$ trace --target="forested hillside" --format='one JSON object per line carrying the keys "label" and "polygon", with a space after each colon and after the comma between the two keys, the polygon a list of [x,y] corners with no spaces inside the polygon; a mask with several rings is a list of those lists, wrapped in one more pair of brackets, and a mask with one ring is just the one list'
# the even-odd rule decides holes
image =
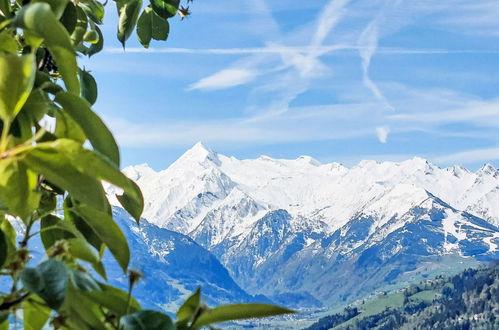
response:
{"label": "forested hillside", "polygon": [[374,300],[347,307],[340,313],[324,317],[308,328],[309,330],[330,329],[444,329],[452,330],[457,329],[499,329],[499,260],[486,267],[478,269],[468,269],[452,277],[438,277],[404,289],[392,294],[387,294],[380,292]]}

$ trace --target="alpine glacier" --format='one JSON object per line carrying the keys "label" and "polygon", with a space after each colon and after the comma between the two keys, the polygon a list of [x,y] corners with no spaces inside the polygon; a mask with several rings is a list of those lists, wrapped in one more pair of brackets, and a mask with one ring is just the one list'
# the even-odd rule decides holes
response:
{"label": "alpine glacier", "polygon": [[[415,158],[402,162],[363,161],[350,169],[336,162],[323,164],[307,155],[293,160],[273,159],[264,155],[256,159],[241,160],[216,153],[198,142],[167,169],[157,172],[145,164],[125,168],[124,173],[137,182],[144,194],[146,205],[143,217],[157,226],[186,235],[213,253],[227,269],[239,286],[252,295],[263,294],[275,301],[300,307],[328,305],[341,301],[349,301],[374,291],[409,282],[440,272],[458,270],[481,260],[490,260],[499,258],[499,171],[488,164],[474,173],[460,166],[440,168],[421,158]],[[113,187],[107,187],[110,197],[115,192]]]}

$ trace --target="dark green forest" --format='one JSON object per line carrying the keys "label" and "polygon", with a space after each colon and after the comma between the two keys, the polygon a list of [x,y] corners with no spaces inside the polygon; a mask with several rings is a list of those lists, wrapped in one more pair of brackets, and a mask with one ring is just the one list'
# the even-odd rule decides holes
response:
{"label": "dark green forest", "polygon": [[453,330],[480,329],[499,329],[499,261],[495,261],[486,267],[475,269],[468,269],[454,276],[448,277],[439,276],[390,294],[380,292],[376,298],[371,301],[349,306],[339,313],[322,318],[306,330],[339,329],[440,329]]}

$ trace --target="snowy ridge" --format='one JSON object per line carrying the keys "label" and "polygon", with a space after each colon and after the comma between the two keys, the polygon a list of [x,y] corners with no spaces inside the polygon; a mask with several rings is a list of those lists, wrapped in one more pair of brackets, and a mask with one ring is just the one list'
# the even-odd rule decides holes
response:
{"label": "snowy ridge", "polygon": [[215,153],[199,142],[168,168],[157,173],[146,165],[127,167],[123,172],[137,181],[144,193],[147,204],[144,217],[156,225],[187,234],[199,226],[208,213],[217,208],[224,199],[229,198],[238,203],[237,198],[228,197],[234,188],[254,201],[259,208],[267,210],[285,209],[291,214],[321,220],[328,223],[330,233],[341,227],[359,212],[378,214],[381,222],[397,214],[402,214],[426,198],[425,190],[455,208],[484,218],[495,225],[499,225],[499,172],[488,164],[475,173],[458,166],[442,169],[421,158],[416,158],[399,163],[389,162],[364,161],[349,169],[337,163],[322,164],[310,157],[302,156],[294,160],[273,159],[264,155],[256,159],[240,160]]}
{"label": "snowy ridge", "polygon": [[[217,256],[240,286],[251,294],[264,294],[268,296],[295,296],[298,301],[333,303],[341,292],[351,298],[369,288],[376,289],[389,282],[417,272],[428,272],[443,266],[431,258],[460,258],[468,263],[471,259],[488,260],[499,258],[499,171],[488,163],[474,173],[460,166],[441,168],[418,157],[402,162],[380,162],[365,160],[350,169],[338,163],[323,164],[307,155],[293,160],[275,159],[265,156],[254,159],[241,160],[218,154],[199,142],[166,169],[158,172],[143,164],[124,169],[124,173],[136,181],[143,191],[146,203],[143,217],[155,225],[187,235]],[[363,273],[358,277],[366,285],[363,289],[350,285],[352,271]],[[336,274],[338,281],[330,282],[330,274]],[[111,186],[107,192],[114,192]]]}

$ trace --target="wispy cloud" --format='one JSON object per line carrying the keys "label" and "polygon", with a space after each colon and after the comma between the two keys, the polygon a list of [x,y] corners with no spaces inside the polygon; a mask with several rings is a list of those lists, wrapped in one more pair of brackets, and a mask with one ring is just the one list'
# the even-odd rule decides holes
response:
{"label": "wispy cloud", "polygon": [[257,71],[240,68],[234,68],[232,69],[225,69],[218,72],[210,76],[201,79],[195,83],[190,85],[189,90],[199,89],[200,90],[212,90],[223,89],[240,85],[245,84],[253,80],[257,77],[259,73]]}
{"label": "wispy cloud", "polygon": [[378,41],[378,24],[379,18],[376,18],[367,26],[361,34],[358,42],[359,44],[359,54],[362,60],[362,69],[363,75],[362,79],[365,86],[372,92],[375,97],[385,105],[389,110],[395,110],[389,103],[378,87],[371,79],[369,75],[369,68],[372,56],[373,56],[376,50]]}
{"label": "wispy cloud", "polygon": [[[325,39],[344,14],[343,9],[350,0],[332,0],[322,9],[317,19],[310,43],[306,46],[283,46],[284,42],[282,37],[277,41],[268,41],[266,47],[260,48],[224,50],[208,50],[214,53],[228,53],[253,54],[246,58],[194,83],[190,88],[203,87],[213,81],[217,82],[220,77],[225,78],[227,70],[236,70],[240,68],[245,71],[256,72],[266,77],[266,81],[262,83],[251,92],[254,100],[259,100],[256,104],[249,104],[248,108],[252,113],[256,110],[259,117],[263,112],[267,115],[277,115],[286,111],[290,103],[299,95],[309,89],[310,80],[327,72],[327,67],[317,58],[335,50],[352,48],[345,45],[323,45]],[[244,74],[242,79],[234,79],[231,84],[231,79],[222,79],[228,83],[217,85],[220,89],[247,83],[254,80]],[[263,54],[280,54],[281,63],[273,64],[272,69],[262,69],[269,66],[269,62],[275,62],[275,58],[255,57]],[[266,14],[267,19],[272,22],[274,36],[279,36],[278,25],[270,14]],[[264,1],[260,1],[260,9],[266,8]],[[262,104],[260,100],[267,99],[266,104]],[[267,74],[273,74],[272,78]],[[251,78],[256,78],[255,74]]]}
{"label": "wispy cloud", "polygon": [[[381,103],[389,110],[395,110],[378,87],[372,80],[369,75],[369,68],[373,55],[377,52],[380,31],[379,30],[379,26],[383,19],[386,13],[390,8],[383,7],[377,15],[366,27],[362,32],[358,40],[359,52],[361,59],[362,71],[363,75],[362,79],[364,84]],[[393,1],[388,1],[388,6],[395,7],[401,3],[401,0],[397,0]]]}
{"label": "wispy cloud", "polygon": [[[394,114],[387,117],[389,120],[401,122],[412,122],[441,124],[461,122],[466,123],[475,123],[481,126],[486,126],[499,127],[499,99],[485,100],[467,99],[460,95],[459,100],[459,105],[457,104],[449,108],[448,104],[444,109],[442,103],[436,105],[435,108],[440,107],[439,111],[423,112],[421,111],[412,113]],[[454,98],[457,96],[450,93],[449,97]]]}
{"label": "wispy cloud", "polygon": [[[401,2],[396,0],[368,1],[332,0],[318,2],[306,2],[255,0],[238,3],[227,0],[227,7],[203,4],[199,15],[193,16],[192,22],[203,14],[219,17],[227,16],[229,22],[215,23],[217,31],[225,31],[228,38],[200,39],[199,48],[178,48],[189,43],[174,37],[167,44],[175,47],[155,48],[105,48],[98,72],[119,70],[146,76],[150,85],[162,80],[167,87],[164,93],[179,93],[179,101],[173,99],[166,110],[151,101],[149,115],[150,124],[111,119],[111,127],[125,146],[185,146],[200,139],[210,143],[231,145],[234,141],[251,144],[302,143],[307,144],[311,141],[327,141],[352,139],[352,145],[367,145],[361,154],[381,152],[378,159],[388,158],[387,154],[403,151],[405,159],[419,151],[434,156],[432,138],[441,142],[441,153],[452,152],[435,158],[440,162],[475,157],[490,159],[499,138],[499,100],[492,87],[499,81],[496,74],[497,68],[487,62],[494,56],[481,56],[483,62],[468,54],[499,54],[499,48],[493,45],[494,38],[481,39],[475,35],[499,24],[492,15],[499,7],[496,0],[467,1],[463,0],[438,2],[427,0]],[[197,96],[217,103],[214,115],[208,115]],[[238,24],[246,26],[234,33],[224,27]],[[488,142],[493,148],[465,150]],[[401,151],[399,143],[403,138],[411,141]],[[118,107],[109,101],[99,109]],[[212,93],[188,94],[195,91],[217,91]],[[184,114],[197,120],[179,120]],[[158,66],[155,60],[172,59]],[[174,112],[176,108],[187,110],[180,115]],[[304,15],[290,19],[291,13]],[[458,147],[454,142],[462,144],[462,153]],[[129,53],[145,55],[121,56]],[[136,109],[144,106],[137,101]],[[415,135],[419,141],[409,140]],[[151,120],[158,113],[158,119]]]}
{"label": "wispy cloud", "polygon": [[371,135],[372,129],[361,125],[345,125],[344,129],[330,130],[331,121],[318,120],[312,119],[307,120],[290,117],[277,116],[271,119],[259,121],[241,119],[200,121],[186,121],[172,120],[163,122],[147,123],[138,123],[115,117],[104,117],[120,144],[126,147],[170,147],[190,145],[200,140],[209,143],[250,143],[254,145],[260,145],[291,142],[300,142],[324,140],[342,140]]}
{"label": "wispy cloud", "polygon": [[323,45],[327,37],[345,14],[344,8],[351,0],[333,0],[321,9],[321,13],[316,23],[316,28],[311,41],[305,54],[298,54],[294,55],[300,60],[294,62],[299,64],[295,65],[302,76],[306,76],[313,75],[318,70],[323,69],[324,66],[318,60],[319,57],[333,50],[324,49]]}
{"label": "wispy cloud", "polygon": [[492,147],[490,148],[482,148],[476,149],[450,154],[439,156],[434,158],[434,161],[440,163],[451,163],[453,164],[458,163],[465,164],[496,160],[499,160],[499,147]]}

